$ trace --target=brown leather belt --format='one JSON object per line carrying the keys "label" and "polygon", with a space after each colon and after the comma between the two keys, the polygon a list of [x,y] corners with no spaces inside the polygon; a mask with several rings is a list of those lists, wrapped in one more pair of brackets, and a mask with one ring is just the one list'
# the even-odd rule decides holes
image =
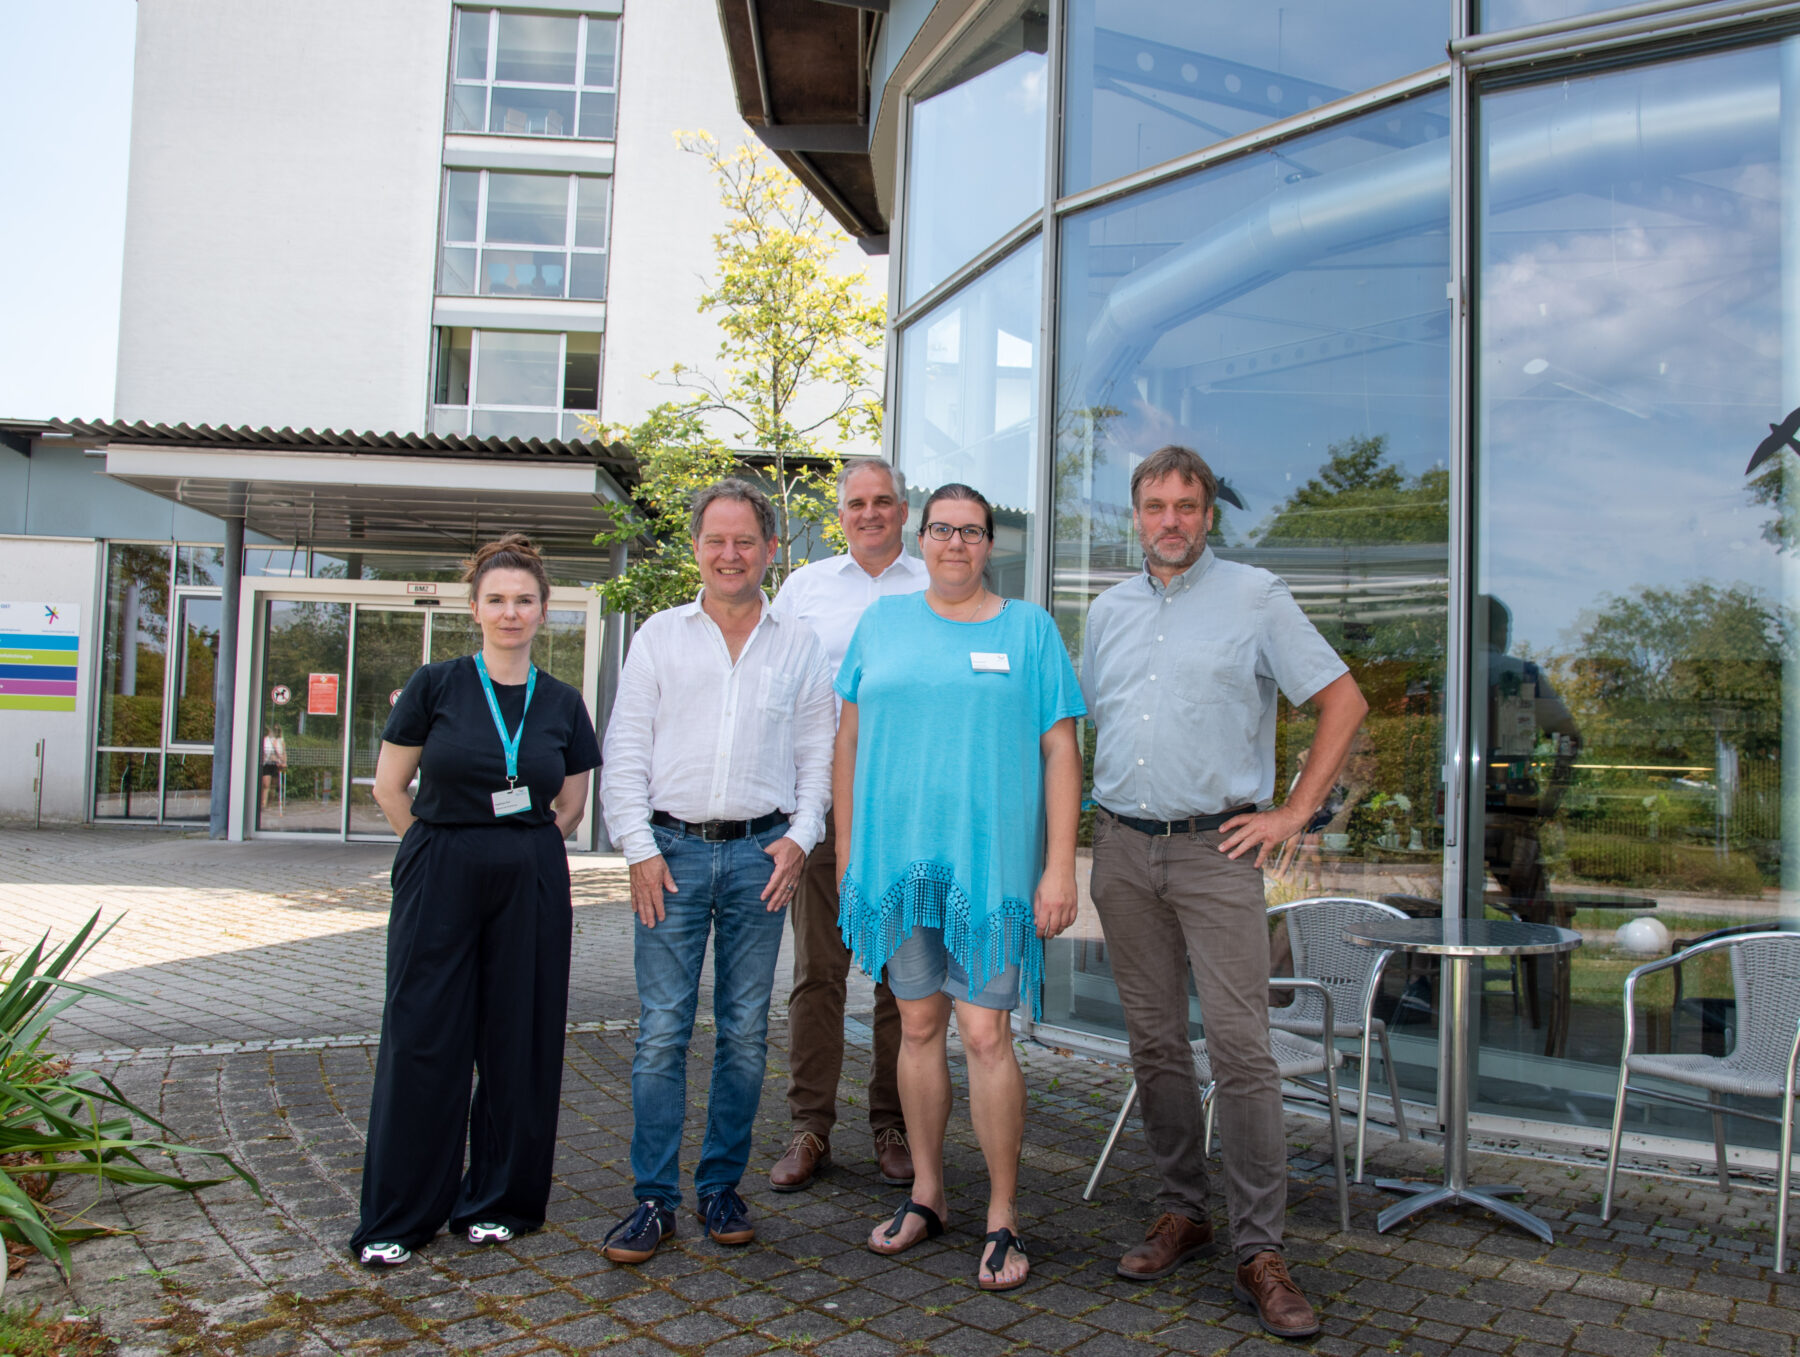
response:
{"label": "brown leather belt", "polygon": [[707,842],[725,842],[754,836],[787,822],[787,813],[777,810],[751,820],[719,820],[704,822],[687,822],[660,811],[653,811],[650,818],[652,824],[693,836]]}

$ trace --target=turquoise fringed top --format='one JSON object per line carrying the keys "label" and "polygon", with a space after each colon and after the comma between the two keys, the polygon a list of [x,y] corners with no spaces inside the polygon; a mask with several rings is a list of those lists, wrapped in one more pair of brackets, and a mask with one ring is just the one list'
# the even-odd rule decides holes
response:
{"label": "turquoise fringed top", "polygon": [[878,599],[863,615],[835,682],[840,698],[857,704],[858,734],[852,845],[838,849],[846,864],[840,887],[840,928],[861,967],[878,978],[899,944],[920,924],[943,928],[947,948],[970,975],[972,997],[999,971],[1017,961],[1036,1016],[1040,1011],[1043,955],[1031,905],[1044,862],[1044,792],[1040,738],[1057,720],[1086,714],[1077,679],[1052,617],[1034,604],[1010,599],[995,618],[966,624],[938,617],[919,593]]}

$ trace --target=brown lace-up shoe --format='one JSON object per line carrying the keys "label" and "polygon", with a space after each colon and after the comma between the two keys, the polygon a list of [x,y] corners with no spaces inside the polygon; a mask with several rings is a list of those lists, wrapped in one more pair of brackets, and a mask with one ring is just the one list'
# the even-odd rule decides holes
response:
{"label": "brown lace-up shoe", "polygon": [[1170,1212],[1162,1215],[1149,1227],[1144,1242],[1129,1250],[1120,1260],[1116,1269],[1118,1276],[1135,1281],[1149,1281],[1168,1275],[1189,1258],[1208,1255],[1214,1251],[1214,1233],[1210,1222],[1197,1222],[1178,1214]]}
{"label": "brown lace-up shoe", "polygon": [[1320,1326],[1312,1308],[1290,1277],[1281,1253],[1269,1250],[1257,1254],[1236,1268],[1233,1291],[1239,1301],[1255,1309],[1261,1326],[1270,1333],[1285,1338],[1307,1337],[1317,1333]]}
{"label": "brown lace-up shoe", "polygon": [[825,1139],[809,1131],[800,1131],[795,1133],[785,1153],[772,1169],[770,1175],[770,1187],[777,1192],[796,1192],[810,1186],[817,1174],[831,1164],[829,1144]]}
{"label": "brown lace-up shoe", "polygon": [[887,1128],[877,1133],[874,1140],[878,1170],[884,1184],[904,1187],[913,1183],[915,1174],[910,1149],[904,1132],[895,1128]]}

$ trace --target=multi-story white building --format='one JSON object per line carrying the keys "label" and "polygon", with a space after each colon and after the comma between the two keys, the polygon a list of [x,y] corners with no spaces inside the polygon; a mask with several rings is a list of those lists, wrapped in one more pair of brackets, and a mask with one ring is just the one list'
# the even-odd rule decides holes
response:
{"label": "multi-story white building", "polygon": [[[542,660],[604,712],[615,635],[585,585],[610,571],[595,507],[629,489],[630,463],[582,437],[583,415],[629,425],[671,394],[651,373],[713,360],[720,333],[698,306],[725,214],[709,167],[676,146],[677,131],[711,129],[728,144],[743,137],[710,0],[535,0],[527,9],[439,0],[142,0],[139,9],[115,421],[14,422],[0,427],[0,604],[0,725],[0,816],[212,824],[232,834],[384,835],[367,788],[389,696],[420,661],[467,648],[471,634],[453,572],[474,541],[515,527],[546,545],[559,586]],[[280,736],[286,767],[263,753]]]}

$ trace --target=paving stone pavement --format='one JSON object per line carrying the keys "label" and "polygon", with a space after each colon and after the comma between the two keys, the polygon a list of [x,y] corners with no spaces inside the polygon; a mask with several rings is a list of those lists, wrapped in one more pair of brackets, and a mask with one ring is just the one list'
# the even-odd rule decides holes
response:
{"label": "paving stone pavement", "polygon": [[[1148,1221],[1154,1184],[1139,1130],[1129,1129],[1093,1204],[1079,1196],[1130,1073],[1029,1042],[1021,1045],[1030,1098],[1019,1205],[1034,1261],[1026,1288],[993,1296],[974,1287],[983,1171],[960,1093],[948,1150],[951,1197],[962,1206],[945,1238],[887,1260],[861,1247],[872,1223],[897,1203],[875,1174],[856,1080],[847,1073],[834,1168],[809,1192],[774,1195],[764,1177],[785,1136],[785,1022],[772,1026],[770,1067],[745,1194],[760,1226],[757,1243],[739,1250],[713,1245],[685,1213],[679,1238],[645,1267],[613,1267],[598,1254],[598,1238],[629,1207],[629,1071],[633,1033],[628,920],[616,858],[578,862],[583,976],[566,1065],[556,1186],[545,1230],[488,1251],[443,1236],[403,1269],[371,1276],[352,1264],[343,1246],[354,1216],[377,1021],[386,853],[357,846],[213,843],[125,831],[0,832],[0,947],[128,903],[134,912],[97,955],[88,977],[112,989],[161,990],[146,1010],[98,1005],[56,1036],[197,1145],[228,1151],[260,1179],[262,1199],[236,1182],[193,1197],[163,1190],[100,1193],[89,1217],[135,1232],[78,1246],[72,1282],[33,1258],[6,1300],[94,1316],[126,1354],[608,1354],[749,1357],[753,1354],[1144,1357],[1281,1351],[1232,1300],[1227,1265],[1201,1260],[1147,1286],[1118,1280],[1111,1267]],[[1626,1179],[1623,1213],[1600,1224],[1597,1169],[1543,1153],[1474,1157],[1480,1178],[1518,1182],[1557,1235],[1550,1247],[1479,1212],[1434,1212],[1381,1236],[1372,1227],[1386,1194],[1353,1184],[1351,1231],[1338,1229],[1324,1122],[1290,1116],[1289,1262],[1325,1324],[1312,1348],[1327,1354],[1473,1352],[1681,1357],[1699,1353],[1794,1353],[1800,1333],[1800,1289],[1770,1271],[1772,1196],[1667,1174]],[[1371,1167],[1400,1177],[1434,1172],[1438,1150],[1377,1137]],[[695,1039],[687,1163],[696,1158],[710,1035]],[[866,1018],[868,987],[857,987],[850,1008]]]}

